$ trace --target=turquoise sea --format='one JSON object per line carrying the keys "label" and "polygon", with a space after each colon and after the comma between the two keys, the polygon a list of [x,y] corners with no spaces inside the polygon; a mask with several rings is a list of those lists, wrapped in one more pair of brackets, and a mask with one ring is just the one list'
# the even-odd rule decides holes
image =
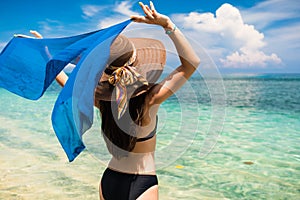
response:
{"label": "turquoise sea", "polygon": [[[300,74],[264,74],[262,75],[224,75],[222,80],[205,80],[201,78],[193,77],[186,86],[162,105],[159,114],[157,154],[160,199],[167,200],[184,199],[188,200],[217,199],[282,199],[293,200],[300,199]],[[98,199],[98,190],[99,180],[109,157],[107,153],[99,132],[100,120],[95,109],[95,122],[92,128],[84,137],[87,148],[75,161],[69,163],[56,138],[51,125],[51,112],[60,88],[54,84],[39,101],[27,100],[10,93],[0,87],[0,124],[0,199],[6,200],[15,199],[45,200],[54,199]]]}

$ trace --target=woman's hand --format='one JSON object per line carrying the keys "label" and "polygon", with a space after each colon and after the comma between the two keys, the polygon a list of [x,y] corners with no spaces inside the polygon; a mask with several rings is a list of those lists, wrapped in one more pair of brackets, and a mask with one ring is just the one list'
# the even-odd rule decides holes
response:
{"label": "woman's hand", "polygon": [[[36,31],[32,30],[30,30],[30,32],[33,36],[34,35],[35,38],[39,38],[39,39],[43,38],[41,34]],[[32,38],[34,37],[22,34],[14,34],[14,37],[25,38]]]}
{"label": "woman's hand", "polygon": [[38,32],[33,30],[29,30],[31,31],[29,32],[37,38],[41,38],[39,39],[43,38],[41,34]]}
{"label": "woman's hand", "polygon": [[[56,80],[60,86],[64,87],[64,86],[68,79],[68,77],[64,71],[62,71],[56,76]],[[40,33],[34,30],[30,30],[30,33],[36,37],[37,38],[42,39],[43,37]],[[51,56],[49,52],[48,53],[48,48],[46,45],[45,49],[47,53],[48,55],[49,53],[49,59]]]}
{"label": "woman's hand", "polygon": [[150,3],[150,9],[148,5],[145,5],[141,2],[139,2],[139,4],[143,10],[145,14],[145,16],[131,16],[131,19],[135,22],[159,25],[166,29],[172,30],[174,28],[172,22],[168,16],[158,13],[155,9],[154,5],[151,0]]}

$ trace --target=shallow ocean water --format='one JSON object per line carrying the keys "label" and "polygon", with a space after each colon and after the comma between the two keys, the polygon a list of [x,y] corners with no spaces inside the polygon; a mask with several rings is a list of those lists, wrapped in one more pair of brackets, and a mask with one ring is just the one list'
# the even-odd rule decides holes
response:
{"label": "shallow ocean water", "polygon": [[[225,76],[223,82],[225,93],[226,103],[212,102],[211,92],[207,88],[208,83],[197,77],[192,78],[190,82],[191,88],[184,88],[162,105],[159,114],[157,153],[157,164],[160,189],[160,199],[186,199],[190,200],[211,199],[300,199],[300,75],[280,75]],[[96,110],[94,127],[83,137],[87,148],[75,161],[69,163],[53,131],[51,124],[51,112],[58,93],[58,87],[53,85],[39,101],[29,101],[12,94],[0,88],[1,106],[0,104],[0,199],[98,199],[98,190],[99,180],[109,158],[99,132],[99,117]]]}

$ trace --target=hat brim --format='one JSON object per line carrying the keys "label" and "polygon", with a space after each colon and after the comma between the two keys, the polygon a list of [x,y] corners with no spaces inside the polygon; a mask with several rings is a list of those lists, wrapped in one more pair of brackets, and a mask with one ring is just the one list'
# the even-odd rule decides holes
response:
{"label": "hat brim", "polygon": [[[147,38],[128,38],[133,44],[136,50],[136,59],[133,65],[138,73],[142,75],[148,82],[150,86],[154,84],[158,80],[162,73],[166,62],[166,51],[163,43],[158,40]],[[114,101],[113,92],[114,88],[108,82],[109,75],[104,72],[101,77],[95,90],[95,105],[100,100],[110,101]],[[133,85],[127,86],[127,91],[128,95],[127,96],[132,98],[146,92],[149,88],[142,84],[137,82],[137,83]]]}

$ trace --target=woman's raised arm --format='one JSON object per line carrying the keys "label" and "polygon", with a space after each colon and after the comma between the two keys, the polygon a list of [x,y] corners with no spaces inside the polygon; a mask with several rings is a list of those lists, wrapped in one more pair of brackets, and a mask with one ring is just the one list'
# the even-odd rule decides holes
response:
{"label": "woman's raised arm", "polygon": [[[68,79],[68,77],[64,71],[62,71],[56,76],[56,80],[59,85],[63,87],[64,87],[64,86]],[[44,37],[38,32],[33,30],[29,30],[31,31],[29,32],[37,38],[41,39]]]}
{"label": "woman's raised arm", "polygon": [[156,11],[152,2],[150,0],[150,7],[141,3],[140,5],[144,12],[146,16],[132,16],[131,18],[136,22],[154,24],[162,26],[166,31],[170,38],[173,42],[176,48],[179,57],[182,64],[176,69],[167,77],[163,81],[157,85],[153,87],[150,93],[150,105],[160,104],[177,91],[191,76],[199,65],[200,64],[200,60],[193,49],[188,41],[182,33],[167,16],[161,14]]}

